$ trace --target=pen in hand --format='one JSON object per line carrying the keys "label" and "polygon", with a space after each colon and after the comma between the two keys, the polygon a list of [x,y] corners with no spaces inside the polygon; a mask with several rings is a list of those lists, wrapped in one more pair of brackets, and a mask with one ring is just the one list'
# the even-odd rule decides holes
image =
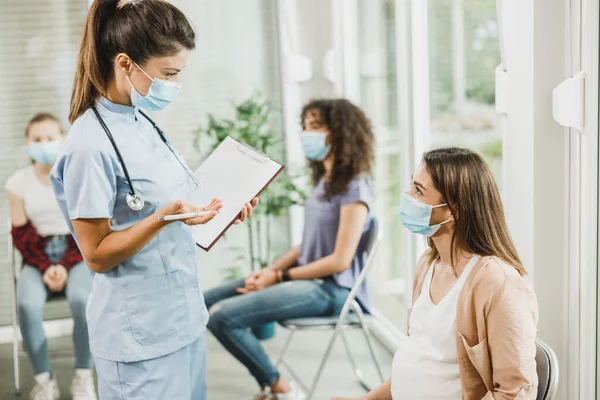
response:
{"label": "pen in hand", "polygon": [[169,221],[184,220],[186,219],[200,217],[213,215],[214,211],[196,211],[198,212],[193,212],[181,214],[168,215],[164,216],[158,216],[158,220],[161,221]]}

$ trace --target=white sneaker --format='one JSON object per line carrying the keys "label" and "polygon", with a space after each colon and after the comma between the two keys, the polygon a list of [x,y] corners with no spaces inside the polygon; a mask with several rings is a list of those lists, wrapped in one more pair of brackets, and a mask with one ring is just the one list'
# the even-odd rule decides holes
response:
{"label": "white sneaker", "polygon": [[73,400],[97,400],[96,392],[94,384],[93,371],[90,369],[76,369],[72,382],[71,389],[71,393]]}
{"label": "white sneaker", "polygon": [[306,395],[301,389],[295,382],[291,382],[290,385],[291,389],[289,392],[281,394],[277,394],[274,398],[278,400],[304,400],[306,397]]}
{"label": "white sneaker", "polygon": [[30,400],[59,400],[60,395],[57,383],[56,378],[50,378],[50,374],[48,372],[44,372],[35,376],[36,385],[35,385],[30,394]]}
{"label": "white sneaker", "polygon": [[276,399],[272,393],[270,387],[264,387],[266,388],[262,388],[260,392],[254,397],[253,396],[253,400],[271,400]]}

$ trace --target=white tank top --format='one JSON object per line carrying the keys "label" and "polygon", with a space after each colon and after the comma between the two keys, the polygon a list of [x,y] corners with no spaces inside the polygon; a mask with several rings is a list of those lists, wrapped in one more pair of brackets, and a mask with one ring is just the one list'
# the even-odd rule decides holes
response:
{"label": "white tank top", "polygon": [[41,236],[60,235],[64,235],[69,234],[69,229],[57,202],[52,187],[41,182],[37,176],[33,166],[29,166],[15,172],[7,181],[5,186],[7,190],[13,193],[23,201],[26,215]]}
{"label": "white tank top", "polygon": [[432,302],[430,294],[430,287],[434,268],[434,264],[430,267],[425,278],[421,292],[414,303],[409,322],[409,336],[401,342],[395,354],[392,369],[392,386],[391,391],[393,400],[416,400],[420,399],[453,400],[462,400],[462,392],[457,355],[456,311],[459,294],[467,278],[480,257],[474,255],[465,267],[457,282],[437,305]]}

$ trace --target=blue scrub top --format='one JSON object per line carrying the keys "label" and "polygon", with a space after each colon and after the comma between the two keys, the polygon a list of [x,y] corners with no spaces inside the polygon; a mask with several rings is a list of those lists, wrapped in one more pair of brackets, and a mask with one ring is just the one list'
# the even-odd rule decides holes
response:
{"label": "blue scrub top", "polygon": [[[87,319],[91,351],[95,357],[111,361],[130,362],[154,358],[175,352],[196,340],[205,331],[208,315],[198,281],[196,250],[190,227],[179,221],[167,226],[139,252],[107,272],[95,275],[92,291],[87,306]],[[145,197],[145,205],[141,211],[132,211],[124,200],[130,189],[114,149],[92,110],[88,110],[75,121],[65,141],[51,174],[51,180],[58,203],[73,235],[71,220],[82,218],[109,218],[112,231],[126,229],[152,214],[172,200],[186,199],[194,184],[175,156],[162,141],[152,126],[136,108],[113,104],[103,97],[97,104],[97,109],[111,132],[124,160],[136,191]]]}

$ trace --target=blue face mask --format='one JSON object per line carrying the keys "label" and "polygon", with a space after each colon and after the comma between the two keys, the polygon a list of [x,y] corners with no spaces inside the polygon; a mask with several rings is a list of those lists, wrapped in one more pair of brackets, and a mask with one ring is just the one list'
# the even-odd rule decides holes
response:
{"label": "blue face mask", "polygon": [[148,90],[147,95],[143,96],[136,90],[128,76],[126,77],[132,88],[130,97],[133,105],[150,111],[162,110],[175,99],[182,86],[180,83],[161,80],[156,78],[152,78],[135,63],[133,64],[148,77],[152,82]]}
{"label": "blue face mask", "polygon": [[403,193],[400,204],[400,216],[402,224],[409,230],[414,233],[423,235],[427,237],[433,236],[440,228],[444,224],[450,221],[450,219],[435,225],[429,225],[433,208],[444,207],[448,204],[444,204],[433,206],[419,202],[407,193]]}
{"label": "blue face mask", "polygon": [[61,142],[57,140],[58,141],[42,142],[33,142],[29,144],[29,155],[36,163],[43,164],[53,164],[56,160],[58,156],[60,150]]}
{"label": "blue face mask", "polygon": [[327,156],[330,152],[331,146],[326,143],[327,135],[329,135],[325,132],[309,131],[303,131],[300,135],[301,142],[303,150],[307,158],[311,160],[319,161],[323,161]]}

